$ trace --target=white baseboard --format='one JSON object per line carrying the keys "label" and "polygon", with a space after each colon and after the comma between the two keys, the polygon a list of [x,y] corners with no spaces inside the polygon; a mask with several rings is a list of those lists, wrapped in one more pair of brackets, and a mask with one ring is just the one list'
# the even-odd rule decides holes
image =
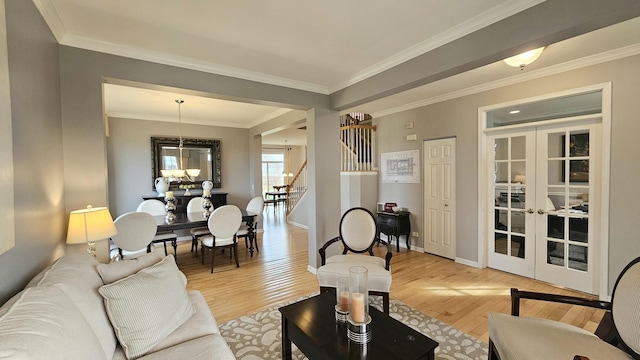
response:
{"label": "white baseboard", "polygon": [[308,265],[307,270],[308,271],[313,274],[316,275],[316,270],[318,270],[310,265]]}
{"label": "white baseboard", "polygon": [[480,266],[478,262],[476,261],[472,261],[470,260],[457,257],[456,257],[454,261],[461,264],[477,268],[480,268]]}
{"label": "white baseboard", "polygon": [[301,228],[308,230],[308,226],[306,225],[301,224],[290,221],[287,221],[288,224]]}

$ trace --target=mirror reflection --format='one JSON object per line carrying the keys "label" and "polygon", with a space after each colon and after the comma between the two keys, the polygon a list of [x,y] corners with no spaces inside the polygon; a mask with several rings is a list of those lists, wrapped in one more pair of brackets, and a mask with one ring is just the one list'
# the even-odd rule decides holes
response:
{"label": "mirror reflection", "polygon": [[208,139],[193,139],[183,138],[183,148],[179,147],[180,138],[151,137],[152,153],[152,185],[155,186],[155,179],[162,177],[169,181],[171,191],[183,185],[193,185],[197,188],[201,187],[203,181],[211,180],[214,188],[221,188],[221,168],[220,141]]}

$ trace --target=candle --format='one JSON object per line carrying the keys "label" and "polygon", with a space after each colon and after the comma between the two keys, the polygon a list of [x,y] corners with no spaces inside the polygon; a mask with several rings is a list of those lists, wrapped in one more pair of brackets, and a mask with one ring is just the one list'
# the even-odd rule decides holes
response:
{"label": "candle", "polygon": [[341,311],[345,312],[349,310],[349,292],[347,291],[342,291],[340,292],[339,301],[339,307]]}
{"label": "candle", "polygon": [[174,198],[174,194],[173,191],[167,191],[166,194],[166,198],[170,199]]}
{"label": "candle", "polygon": [[204,189],[203,192],[203,196],[210,196],[211,194],[211,190],[209,189]]}
{"label": "candle", "polygon": [[361,323],[365,322],[365,301],[364,294],[360,293],[353,293],[351,296],[351,317],[354,322]]}

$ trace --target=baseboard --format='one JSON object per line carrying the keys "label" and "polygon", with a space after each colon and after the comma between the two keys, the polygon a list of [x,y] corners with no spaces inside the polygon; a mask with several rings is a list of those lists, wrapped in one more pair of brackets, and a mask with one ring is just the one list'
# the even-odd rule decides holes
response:
{"label": "baseboard", "polygon": [[313,274],[316,275],[316,270],[318,270],[310,265],[308,265],[307,270],[308,271]]}
{"label": "baseboard", "polygon": [[470,260],[457,257],[456,257],[454,261],[454,262],[465,265],[477,268],[480,268],[480,266],[478,262],[476,261],[472,261]]}
{"label": "baseboard", "polygon": [[291,225],[308,230],[308,226],[306,225],[305,225],[290,221],[287,221],[288,224]]}

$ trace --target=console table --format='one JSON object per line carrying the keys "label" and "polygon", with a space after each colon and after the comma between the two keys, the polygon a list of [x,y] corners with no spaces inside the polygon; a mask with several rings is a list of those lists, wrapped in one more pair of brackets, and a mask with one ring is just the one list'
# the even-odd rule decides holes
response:
{"label": "console table", "polygon": [[400,251],[399,243],[401,235],[405,235],[407,248],[410,249],[410,240],[411,232],[410,217],[409,219],[410,212],[406,211],[394,212],[381,211],[377,213],[378,237],[380,237],[380,232],[391,237],[389,243],[392,244],[393,236],[396,236],[397,246],[397,252]]}
{"label": "console table", "polygon": [[[196,190],[191,190],[191,195],[184,195],[184,191],[174,191],[175,202],[176,208],[175,213],[186,213],[186,208],[189,201],[190,200],[195,197],[202,197],[202,190],[198,189]],[[227,204],[227,197],[228,193],[220,192],[211,192],[210,202],[212,202],[214,209]],[[154,194],[152,195],[148,195],[141,197],[145,200],[154,199],[164,202],[164,197]]]}

